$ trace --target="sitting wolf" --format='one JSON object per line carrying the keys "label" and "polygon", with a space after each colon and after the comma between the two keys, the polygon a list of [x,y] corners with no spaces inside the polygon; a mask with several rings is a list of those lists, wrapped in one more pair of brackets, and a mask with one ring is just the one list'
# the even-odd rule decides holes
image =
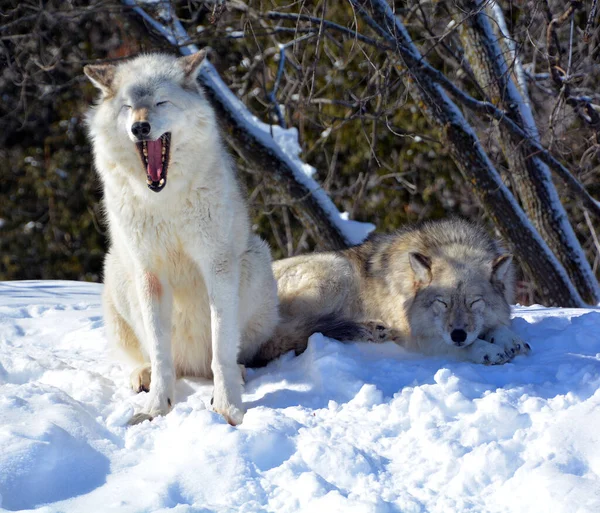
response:
{"label": "sitting wolf", "polygon": [[140,364],[130,378],[135,391],[149,391],[145,405],[132,419],[132,423],[167,413],[173,405],[175,378],[185,375],[214,378],[214,409],[232,425],[242,422],[242,372],[238,364],[248,362],[272,333],[278,321],[276,288],[268,246],[252,233],[246,203],[220,135],[215,114],[195,79],[205,53],[201,52],[181,58],[160,54],[143,55],[116,65],[86,66],[85,73],[101,91],[100,101],[89,111],[87,119],[96,165],[103,186],[105,210],[110,234],[110,248],[105,260],[103,301],[107,336]]}
{"label": "sitting wolf", "polygon": [[254,363],[259,366],[292,349],[299,353],[306,348],[308,336],[317,331],[339,340],[393,341],[408,349],[430,355],[452,355],[460,359],[486,364],[503,364],[518,354],[529,352],[530,347],[510,330],[510,305],[514,297],[515,280],[511,256],[502,252],[497,244],[479,227],[460,219],[450,219],[406,228],[390,235],[375,235],[362,244],[342,251],[299,256],[275,262],[273,266],[278,285],[281,321],[273,338],[261,348]]}

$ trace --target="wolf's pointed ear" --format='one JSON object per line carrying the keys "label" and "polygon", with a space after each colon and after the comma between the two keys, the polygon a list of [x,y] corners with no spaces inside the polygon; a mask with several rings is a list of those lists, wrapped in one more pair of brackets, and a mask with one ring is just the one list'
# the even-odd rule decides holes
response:
{"label": "wolf's pointed ear", "polygon": [[492,265],[492,270],[491,277],[492,281],[502,281],[510,267],[512,263],[513,258],[511,254],[505,254],[500,256],[493,260]]}
{"label": "wolf's pointed ear", "polygon": [[104,95],[108,96],[108,95],[112,94],[113,89],[112,88],[115,76],[116,68],[113,64],[103,64],[101,65],[86,65],[84,68],[84,73],[96,87],[102,91]]}
{"label": "wolf's pointed ear", "polygon": [[409,262],[413,271],[415,275],[416,280],[423,283],[427,283],[431,281],[431,267],[432,263],[430,258],[420,253],[412,252],[409,255]]}
{"label": "wolf's pointed ear", "polygon": [[196,53],[178,58],[178,62],[184,73],[186,80],[191,79],[195,80],[198,68],[202,62],[206,57],[207,53],[206,49],[202,49]]}

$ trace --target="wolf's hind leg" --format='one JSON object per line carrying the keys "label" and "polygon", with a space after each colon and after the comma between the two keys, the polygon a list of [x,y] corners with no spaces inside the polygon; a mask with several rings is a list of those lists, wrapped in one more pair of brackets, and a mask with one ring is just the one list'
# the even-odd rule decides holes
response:
{"label": "wolf's hind leg", "polygon": [[104,299],[104,319],[107,332],[110,342],[121,350],[125,352],[128,357],[137,362],[144,362],[146,359],[143,354],[141,349],[139,340],[131,327],[123,317],[118,312],[113,302],[111,297],[107,295]]}
{"label": "wolf's hind leg", "polygon": [[135,368],[130,375],[130,384],[134,392],[138,393],[150,391],[151,377],[151,367],[150,363],[145,363]]}

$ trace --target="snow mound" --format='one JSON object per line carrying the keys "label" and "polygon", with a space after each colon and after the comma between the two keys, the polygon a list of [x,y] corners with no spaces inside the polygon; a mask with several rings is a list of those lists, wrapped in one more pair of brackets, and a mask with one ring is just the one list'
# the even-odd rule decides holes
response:
{"label": "snow mound", "polygon": [[483,511],[504,512],[600,512],[600,310],[516,308],[513,328],[534,347],[531,357],[520,356],[505,366],[490,367],[410,354],[395,345],[342,344],[314,334],[305,353],[297,358],[287,355],[263,369],[249,372],[244,399],[249,410],[242,425],[234,429],[210,410],[211,384],[205,380],[183,379],[177,382],[177,402],[168,416],[127,428],[125,422],[141,399],[126,388],[129,369],[111,358],[104,338],[100,304],[101,285],[67,282],[0,282],[0,509],[48,512],[366,512]]}

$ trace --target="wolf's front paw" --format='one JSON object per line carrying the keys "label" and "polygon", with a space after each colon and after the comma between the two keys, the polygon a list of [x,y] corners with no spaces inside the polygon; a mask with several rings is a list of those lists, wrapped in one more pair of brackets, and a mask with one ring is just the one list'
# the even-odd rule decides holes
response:
{"label": "wolf's front paw", "polygon": [[237,384],[232,387],[225,387],[225,385],[215,380],[215,386],[213,396],[211,402],[214,411],[222,415],[229,424],[234,426],[242,423],[245,411],[243,408],[241,396],[241,387]]}
{"label": "wolf's front paw", "polygon": [[173,394],[157,391],[151,391],[148,395],[146,402],[143,408],[132,417],[128,423],[130,425],[138,424],[146,420],[151,420],[157,416],[166,415],[171,409],[173,402]]}
{"label": "wolf's front paw", "polygon": [[528,343],[524,341],[507,327],[503,326],[492,330],[485,335],[484,338],[491,343],[502,347],[509,354],[513,357],[519,354],[527,354],[531,351],[531,347]]}
{"label": "wolf's front paw", "polygon": [[502,347],[498,345],[490,343],[481,339],[477,339],[469,346],[465,350],[468,354],[470,360],[476,363],[481,363],[487,365],[495,365],[504,364],[514,357]]}
{"label": "wolf's front paw", "polygon": [[213,400],[213,408],[215,412],[223,416],[227,423],[233,426],[241,424],[243,420],[245,412],[241,406],[237,406],[230,404],[226,401],[218,401],[216,397]]}

